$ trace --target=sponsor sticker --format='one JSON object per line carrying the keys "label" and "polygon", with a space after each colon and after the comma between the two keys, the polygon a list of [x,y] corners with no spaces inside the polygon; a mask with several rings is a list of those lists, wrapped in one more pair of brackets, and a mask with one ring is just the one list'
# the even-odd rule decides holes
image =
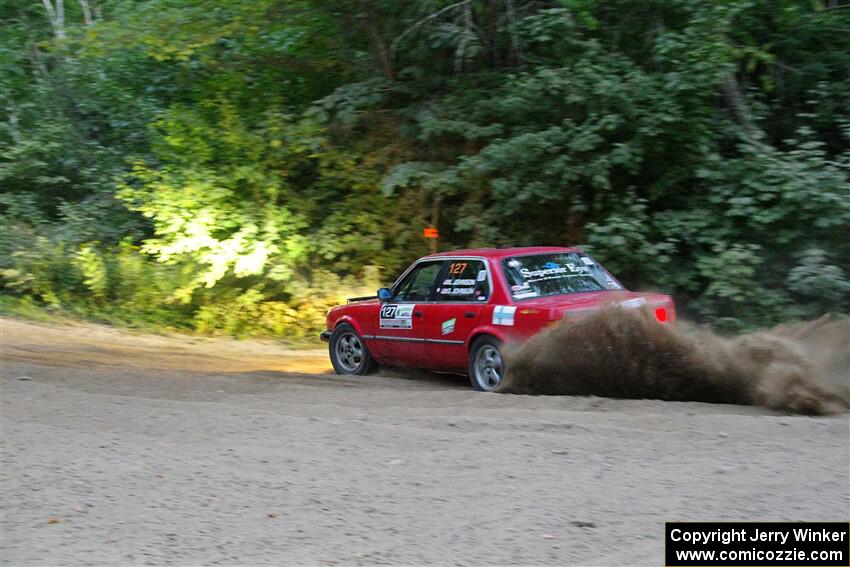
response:
{"label": "sponsor sticker", "polygon": [[566,265],[571,272],[576,273],[585,274],[590,273],[590,269],[586,266],[580,265],[582,266],[577,266],[573,263],[567,263]]}
{"label": "sponsor sticker", "polygon": [[386,304],[381,307],[380,314],[380,329],[412,329],[412,315],[415,305],[400,305]]}
{"label": "sponsor sticker", "polygon": [[497,325],[513,326],[515,314],[517,307],[515,306],[500,305],[495,307],[492,316],[492,324]]}
{"label": "sponsor sticker", "polygon": [[586,265],[591,267],[595,265],[595,264],[592,259],[586,256],[581,256],[581,261]]}
{"label": "sponsor sticker", "polygon": [[560,274],[564,274],[568,271],[566,267],[561,267],[556,264],[553,267],[534,270],[526,268],[521,268],[520,273],[527,282],[533,282],[559,275]]}
{"label": "sponsor sticker", "polygon": [[603,278],[607,289],[620,289],[621,285],[620,287],[608,274],[603,274]]}
{"label": "sponsor sticker", "polygon": [[441,334],[444,335],[450,334],[455,331],[456,323],[456,318],[452,318],[452,319],[445,321],[441,325]]}
{"label": "sponsor sticker", "polygon": [[483,269],[478,272],[476,280],[477,279],[478,282],[482,282],[486,280],[487,273],[485,269]]}
{"label": "sponsor sticker", "polygon": [[532,290],[533,291],[525,291],[513,294],[513,297],[517,299],[522,299],[526,298],[537,297],[538,293],[537,292]]}
{"label": "sponsor sticker", "polygon": [[639,297],[619,302],[619,305],[627,309],[631,309],[640,307],[646,304],[646,299]]}

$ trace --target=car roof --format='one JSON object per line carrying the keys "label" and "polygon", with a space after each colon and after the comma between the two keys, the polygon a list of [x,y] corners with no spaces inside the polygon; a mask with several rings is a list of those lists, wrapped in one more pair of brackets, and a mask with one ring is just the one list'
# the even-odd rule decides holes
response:
{"label": "car roof", "polygon": [[545,253],[574,252],[580,251],[579,249],[570,247],[540,246],[533,246],[531,247],[488,248],[465,249],[446,251],[424,257],[427,258],[437,258],[449,256],[476,256],[499,259],[505,257]]}

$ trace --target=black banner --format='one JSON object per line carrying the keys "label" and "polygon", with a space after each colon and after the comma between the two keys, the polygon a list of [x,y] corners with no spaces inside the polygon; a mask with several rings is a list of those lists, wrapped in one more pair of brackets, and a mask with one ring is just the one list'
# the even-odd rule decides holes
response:
{"label": "black banner", "polygon": [[850,522],[693,522],[665,523],[665,564],[669,567],[728,566],[783,566],[850,567]]}

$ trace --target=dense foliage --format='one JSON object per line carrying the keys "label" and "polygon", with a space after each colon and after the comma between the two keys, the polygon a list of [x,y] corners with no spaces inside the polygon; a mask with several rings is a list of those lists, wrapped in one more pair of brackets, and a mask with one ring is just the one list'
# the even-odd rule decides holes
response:
{"label": "dense foliage", "polygon": [[688,316],[729,330],[850,309],[850,8],[833,0],[630,1],[395,0],[144,0],[6,0],[0,7],[0,211],[2,215],[0,278],[6,305],[33,306],[107,319],[219,332],[303,336],[321,328],[325,309],[345,296],[367,294],[429,248],[420,233],[426,225],[440,228],[440,248],[535,244],[583,244],[630,286],[672,291]]}

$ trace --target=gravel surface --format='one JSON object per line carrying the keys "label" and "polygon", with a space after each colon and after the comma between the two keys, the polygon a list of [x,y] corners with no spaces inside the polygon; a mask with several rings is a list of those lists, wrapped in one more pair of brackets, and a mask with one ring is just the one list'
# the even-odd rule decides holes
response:
{"label": "gravel surface", "polygon": [[2,324],[2,477],[0,554],[5,565],[65,564],[502,564],[663,565],[663,522],[675,520],[847,520],[850,507],[850,438],[847,415],[819,418],[779,415],[755,407],[582,397],[536,397],[474,393],[462,378],[434,374],[386,372],[365,378],[332,377],[323,351],[293,352],[273,343],[132,334],[94,325],[42,325],[4,318]]}

